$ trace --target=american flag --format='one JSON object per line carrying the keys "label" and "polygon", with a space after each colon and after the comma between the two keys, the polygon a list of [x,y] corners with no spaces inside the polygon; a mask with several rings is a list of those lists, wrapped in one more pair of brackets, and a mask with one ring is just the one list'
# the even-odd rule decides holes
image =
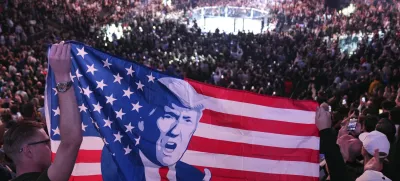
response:
{"label": "american flag", "polygon": [[[122,59],[77,42],[71,42],[72,67],[71,74],[82,120],[83,142],[70,180],[76,181],[153,180],[222,180],[317,181],[319,176],[319,139],[318,130],[315,125],[315,110],[318,105],[312,101],[298,101],[285,98],[262,96],[248,92],[227,89],[168,75],[135,62]],[[51,148],[54,156],[60,144],[58,99],[53,72],[49,69],[46,88],[46,118],[51,141]]]}

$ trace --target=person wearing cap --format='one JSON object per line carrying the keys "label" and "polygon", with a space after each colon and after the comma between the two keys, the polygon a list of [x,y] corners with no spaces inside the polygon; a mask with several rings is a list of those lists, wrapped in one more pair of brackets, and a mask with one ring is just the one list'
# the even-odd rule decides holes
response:
{"label": "person wearing cap", "polygon": [[[132,169],[135,174],[134,180],[154,180],[154,178],[161,179],[178,180],[209,181],[211,178],[211,173],[208,169],[204,169],[204,173],[200,170],[180,160],[185,153],[192,137],[196,130],[203,113],[205,97],[197,93],[191,85],[183,80],[169,77],[158,79],[156,91],[145,92],[145,97],[148,98],[149,106],[153,106],[149,113],[144,114],[148,117],[143,118],[144,121],[139,121],[140,139],[146,141],[139,141],[138,150],[134,150],[137,154],[130,160],[135,160],[135,165]],[[103,149],[102,158],[102,167],[108,171],[103,171],[103,181],[114,181],[119,178],[110,153],[107,154],[107,149]],[[168,169],[167,178],[160,174],[159,169]]]}
{"label": "person wearing cap", "polygon": [[374,152],[374,156],[365,164],[364,169],[365,170],[363,174],[355,180],[358,181],[391,181],[391,179],[387,177],[381,172],[380,173],[380,169],[381,171],[383,166],[381,156],[382,154],[383,153],[378,150],[380,149],[375,149]]}
{"label": "person wearing cap", "polygon": [[383,174],[383,173],[373,170],[366,170],[361,176],[356,179],[356,181],[391,181],[391,179],[390,179]]}
{"label": "person wearing cap", "polygon": [[382,172],[387,175],[390,175],[387,162],[385,160],[386,158],[389,154],[390,147],[390,143],[388,140],[386,135],[380,132],[375,130],[376,131],[362,133],[359,137],[360,140],[363,144],[362,153],[364,160],[364,165],[368,163],[373,157],[375,150],[379,149],[379,154],[380,162],[384,164]]}
{"label": "person wearing cap", "polygon": [[[328,105],[324,103],[318,108],[315,119],[316,121],[316,125],[320,131],[320,135],[321,143],[320,147],[321,153],[325,154],[325,159],[328,166],[331,180],[344,181],[349,181],[353,180],[350,175],[348,171],[343,157],[340,151],[339,147],[335,142],[335,134],[331,128],[332,121],[331,116],[328,110]],[[379,155],[383,156],[387,156],[390,146],[388,141],[385,135],[377,131],[374,131],[370,133],[364,133],[360,135],[360,140],[363,144],[362,152],[364,156],[369,156],[364,161],[364,170],[369,171],[364,173],[358,178],[362,179],[370,174],[371,170],[379,172],[382,169],[381,160],[369,155],[366,153],[374,155],[379,159]],[[375,150],[380,150],[381,153],[375,152]],[[384,143],[376,143],[380,141]],[[365,181],[364,179],[359,181]]]}

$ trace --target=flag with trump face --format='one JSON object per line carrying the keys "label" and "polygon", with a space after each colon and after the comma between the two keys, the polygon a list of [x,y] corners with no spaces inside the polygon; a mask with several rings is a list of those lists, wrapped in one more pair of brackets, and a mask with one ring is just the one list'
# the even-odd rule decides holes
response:
{"label": "flag with trump face", "polygon": [[[76,42],[71,42],[72,68],[70,75],[75,91],[82,123],[83,140],[70,181],[84,181],[128,181],[147,180],[151,181],[168,180],[200,180],[243,180],[316,181],[319,176],[319,134],[314,122],[316,103],[311,101],[297,101],[284,98],[268,97],[246,92],[222,88],[168,75],[132,61],[128,61]],[[46,90],[46,116],[51,142],[51,148],[54,155],[60,142],[59,125],[60,114],[54,76],[53,72],[49,68]]]}

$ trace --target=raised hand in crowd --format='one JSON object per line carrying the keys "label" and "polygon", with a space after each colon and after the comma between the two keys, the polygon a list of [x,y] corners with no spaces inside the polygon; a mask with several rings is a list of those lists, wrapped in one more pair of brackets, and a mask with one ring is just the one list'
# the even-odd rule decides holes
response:
{"label": "raised hand in crowd", "polygon": [[54,72],[58,94],[60,113],[60,131],[61,141],[56,154],[53,164],[49,167],[48,174],[50,180],[54,180],[67,181],[71,175],[82,140],[82,133],[81,122],[74,90],[69,74],[71,69],[71,48],[70,44],[66,44],[62,41],[61,43],[52,45],[49,55],[49,62],[51,67]]}
{"label": "raised hand in crowd", "polygon": [[382,164],[381,159],[379,155],[379,149],[376,149],[374,153],[374,157],[369,160],[364,166],[364,171],[371,170],[378,171],[378,172],[382,171],[383,167],[383,162]]}
{"label": "raised hand in crowd", "polygon": [[329,110],[329,105],[325,103],[322,103],[317,109],[315,120],[316,120],[316,125],[317,127],[320,131],[329,128],[331,128],[332,122],[331,117],[331,113],[327,110]]}
{"label": "raised hand in crowd", "polygon": [[[79,114],[74,90],[69,75],[71,64],[70,45],[62,43],[52,45],[49,55],[49,59],[50,65],[54,72],[56,80],[56,88],[58,92],[59,105],[60,115],[60,127],[59,127],[61,139],[58,148],[54,147],[50,148],[50,140],[48,135],[45,131],[43,125],[33,120],[26,120],[18,122],[7,131],[4,137],[4,150],[7,156],[11,158],[16,168],[17,181],[19,180],[56,181],[68,181],[71,175],[82,140],[81,120]],[[57,150],[53,164],[51,161],[51,154]]]}

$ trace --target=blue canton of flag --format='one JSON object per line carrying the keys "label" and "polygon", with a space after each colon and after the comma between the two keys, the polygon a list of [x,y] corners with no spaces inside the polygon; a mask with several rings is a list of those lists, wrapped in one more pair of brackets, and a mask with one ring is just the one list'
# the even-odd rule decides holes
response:
{"label": "blue canton of flag", "polygon": [[[182,81],[176,89],[184,89],[188,87],[181,78],[172,77],[134,62],[117,58],[88,46],[75,42],[71,42],[72,68],[70,75],[78,102],[78,107],[82,121],[82,129],[84,137],[84,141],[81,147],[82,152],[89,150],[102,150],[101,157],[97,162],[101,162],[102,180],[155,180],[151,177],[161,178],[158,168],[175,165],[176,169],[176,176],[184,179],[185,175],[197,180],[203,180],[204,174],[190,165],[178,162],[187,148],[188,141],[180,147],[175,141],[162,141],[163,129],[170,129],[169,125],[158,121],[160,118],[167,120],[176,114],[165,115],[165,109],[176,109],[189,108],[198,110],[195,118],[186,118],[189,126],[192,119],[200,120],[202,108],[195,105],[190,105],[193,101],[183,101],[171,92],[168,87],[171,82]],[[52,150],[54,154],[60,139],[59,122],[60,110],[58,106],[57,92],[55,88],[55,81],[53,72],[49,69],[46,89],[47,117],[50,134],[52,141]],[[171,161],[165,158],[159,158],[159,152],[173,156],[177,152],[176,159]],[[88,164],[94,161],[88,158],[81,158],[78,154],[77,163]],[[99,137],[103,140],[103,144],[91,143],[90,139]],[[164,137],[172,138],[177,137],[170,133],[164,133]],[[164,144],[163,150],[155,148],[159,144]],[[153,168],[157,168],[154,175],[150,174]],[[179,168],[184,168],[185,172],[178,173]],[[187,137],[192,136],[195,128],[189,133]],[[164,107],[169,105],[170,108]]]}

